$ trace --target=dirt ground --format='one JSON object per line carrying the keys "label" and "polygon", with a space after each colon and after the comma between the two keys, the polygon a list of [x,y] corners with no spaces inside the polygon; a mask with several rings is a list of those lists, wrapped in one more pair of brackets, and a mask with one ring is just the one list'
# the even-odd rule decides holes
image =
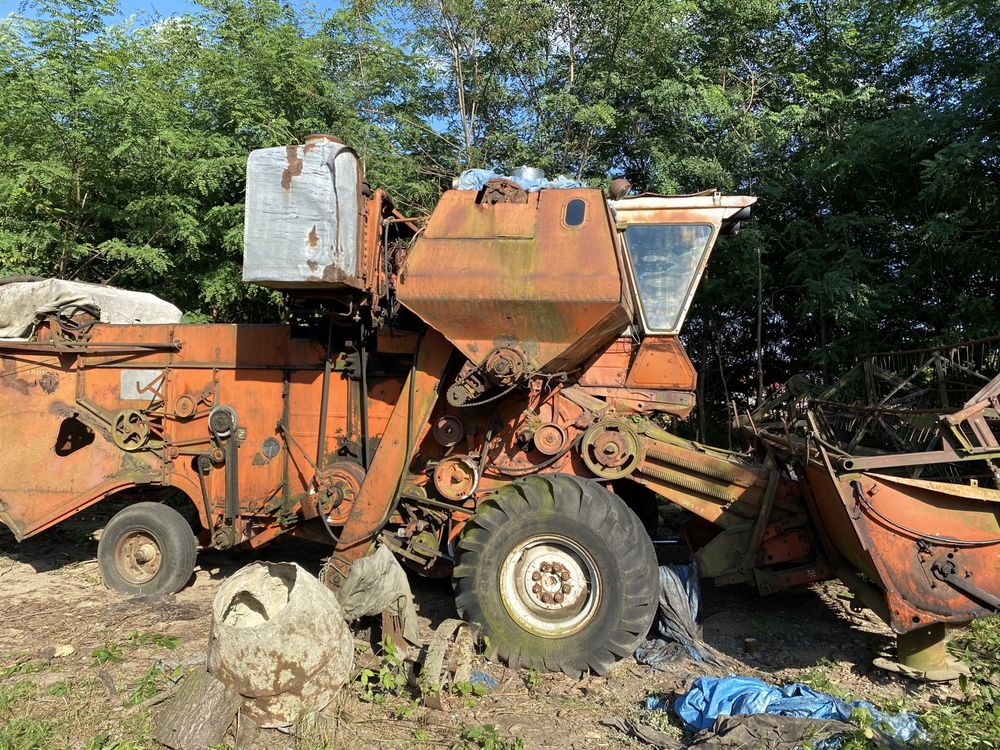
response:
{"label": "dirt ground", "polygon": [[[169,685],[169,678],[204,662],[212,598],[225,576],[256,559],[296,561],[315,574],[325,548],[296,540],[282,541],[259,553],[202,554],[193,583],[176,595],[154,599],[125,597],[104,589],[97,569],[95,536],[107,520],[106,511],[93,510],[19,545],[5,528],[0,527],[0,714],[0,749],[77,748],[108,750],[157,747],[149,735],[152,711],[147,699]],[[563,676],[509,670],[499,664],[480,661],[477,667],[498,681],[484,696],[448,695],[445,711],[419,706],[412,691],[389,696],[382,702],[364,701],[360,682],[350,683],[316,721],[287,734],[267,729],[245,739],[242,748],[488,747],[486,724],[495,727],[496,749],[518,745],[503,738],[520,738],[523,748],[622,748],[643,746],[598,722],[609,717],[635,715],[639,703],[649,692],[678,690],[697,675],[714,673],[695,662],[683,662],[670,672],[656,672],[629,659],[618,665],[609,676],[573,680]],[[958,687],[926,686],[872,668],[870,660],[893,645],[889,631],[881,624],[847,614],[839,584],[824,584],[763,599],[745,588],[705,589],[703,609],[705,640],[740,663],[740,672],[776,683],[804,680],[886,705],[919,709],[956,693]],[[449,583],[411,578],[425,639],[443,619],[455,616]]]}

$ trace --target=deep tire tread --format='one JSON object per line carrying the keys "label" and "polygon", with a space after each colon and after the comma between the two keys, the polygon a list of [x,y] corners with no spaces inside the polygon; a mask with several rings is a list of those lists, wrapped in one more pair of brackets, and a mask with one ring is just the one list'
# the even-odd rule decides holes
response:
{"label": "deep tire tread", "polygon": [[[457,607],[461,616],[482,627],[497,657],[512,668],[527,667],[563,672],[575,678],[588,671],[604,674],[621,658],[630,654],[647,633],[658,604],[658,581],[655,554],[642,523],[623,501],[593,481],[569,475],[533,475],[504,486],[480,506],[458,542],[458,558],[454,576]],[[544,528],[561,533],[575,526],[590,530],[591,547],[587,548],[606,574],[604,582],[615,581],[619,584],[606,590],[604,608],[584,630],[563,639],[539,638],[520,629],[500,604],[497,578],[502,560],[518,541],[507,538],[526,529]]]}

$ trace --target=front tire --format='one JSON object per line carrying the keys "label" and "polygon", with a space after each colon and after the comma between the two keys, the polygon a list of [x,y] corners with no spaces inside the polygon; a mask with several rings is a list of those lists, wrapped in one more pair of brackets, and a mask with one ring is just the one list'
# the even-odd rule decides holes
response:
{"label": "front tire", "polygon": [[182,515],[169,506],[150,502],[140,502],[125,508],[113,517],[103,531],[98,546],[98,565],[105,584],[109,589],[132,595],[157,595],[175,593],[185,586],[193,573],[197,552],[193,531]]}
{"label": "front tire", "polygon": [[629,655],[646,635],[658,606],[658,574],[654,548],[639,519],[621,499],[593,481],[567,475],[538,475],[515,481],[499,490],[478,509],[459,540],[455,572],[456,604],[461,615],[481,627],[493,654],[513,668],[530,667],[578,676],[590,670],[603,675],[620,659]]}

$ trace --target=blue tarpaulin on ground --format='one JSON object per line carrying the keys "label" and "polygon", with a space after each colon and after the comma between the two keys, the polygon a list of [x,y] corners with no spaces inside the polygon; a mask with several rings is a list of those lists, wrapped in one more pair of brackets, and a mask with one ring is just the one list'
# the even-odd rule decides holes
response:
{"label": "blue tarpaulin on ground", "polygon": [[834,696],[816,691],[804,684],[791,684],[779,688],[753,678],[737,676],[721,677],[700,677],[694,681],[690,690],[674,701],[673,708],[690,732],[711,728],[719,715],[770,714],[808,718],[849,721],[853,710],[863,709],[869,712],[874,726],[895,739],[904,742],[923,735],[912,713],[887,714],[866,701],[846,702]]}

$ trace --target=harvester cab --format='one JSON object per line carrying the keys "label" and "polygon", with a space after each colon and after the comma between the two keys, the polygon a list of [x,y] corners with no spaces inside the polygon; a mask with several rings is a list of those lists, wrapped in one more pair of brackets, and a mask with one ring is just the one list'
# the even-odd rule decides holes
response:
{"label": "harvester cab", "polygon": [[750,218],[751,207],[757,198],[742,196],[724,196],[716,191],[707,191],[696,195],[680,196],[645,195],[611,202],[625,251],[623,256],[634,295],[642,331],[651,335],[675,335],[679,333],[716,241],[720,234],[735,233],[740,223]]}

